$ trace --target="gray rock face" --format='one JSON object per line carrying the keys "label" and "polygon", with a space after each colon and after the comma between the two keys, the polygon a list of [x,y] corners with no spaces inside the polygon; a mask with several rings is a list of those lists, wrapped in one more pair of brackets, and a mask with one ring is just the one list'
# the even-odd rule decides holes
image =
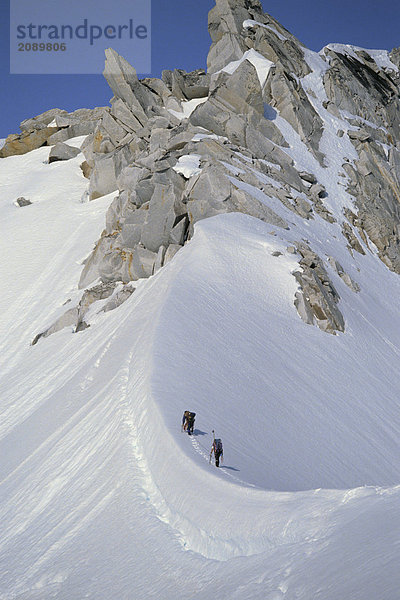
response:
{"label": "gray rock face", "polygon": [[163,261],[163,265],[165,265],[172,260],[176,253],[180,250],[181,246],[177,244],[170,244],[167,249],[165,253]]}
{"label": "gray rock face", "polygon": [[131,131],[137,133],[142,129],[143,125],[141,121],[137,118],[129,108],[127,104],[120,98],[116,98],[111,101],[112,105],[111,112],[111,116],[114,117],[116,124],[119,124],[128,131]]}
{"label": "gray rock face", "polygon": [[337,306],[340,297],[329,278],[321,260],[305,243],[299,243],[297,248],[302,257],[299,264],[302,268],[302,272],[298,271],[294,272],[295,277],[302,289],[296,294],[295,305],[301,318],[308,324],[317,324],[319,328],[326,332],[334,334],[338,331],[344,332],[345,328],[345,324],[343,316]]}
{"label": "gray rock face", "polygon": [[83,161],[80,166],[82,173],[85,178],[90,179],[91,172],[91,168],[87,162],[88,161]]}
{"label": "gray rock face", "polygon": [[160,184],[156,184],[152,197],[149,204],[145,222],[143,226],[140,240],[144,247],[153,252],[157,252],[161,245],[168,245],[169,238],[176,219],[176,215],[174,210],[175,200],[175,194],[172,186],[165,186]]}
{"label": "gray rock face", "polygon": [[100,277],[99,270],[104,258],[112,248],[112,244],[113,240],[112,236],[106,236],[104,231],[102,236],[97,242],[93,251],[85,261],[85,265],[80,278],[78,286],[81,289],[88,287],[93,282]]}
{"label": "gray rock face", "polygon": [[47,141],[47,145],[51,146],[57,143],[64,142],[72,138],[79,136],[87,135],[93,132],[96,126],[95,122],[88,121],[87,123],[74,124],[68,127],[56,130],[49,137]]}
{"label": "gray rock face", "polygon": [[340,263],[332,257],[328,257],[328,261],[331,266],[334,270],[351,290],[357,293],[360,292],[360,287],[344,270]]}
{"label": "gray rock face", "polygon": [[60,142],[64,142],[74,137],[88,135],[94,132],[98,123],[109,110],[108,108],[98,107],[92,109],[79,109],[71,113],[56,115],[54,119],[57,127],[61,128],[49,138],[47,143],[50,145]]}
{"label": "gray rock face", "polygon": [[210,49],[207,60],[208,73],[215,73],[221,69],[230,62],[241,58],[242,54],[248,49],[243,32],[243,22],[246,20],[259,20],[263,15],[261,4],[256,0],[216,0],[216,6],[209,13],[208,26],[210,35],[213,42]]}
{"label": "gray rock face", "polygon": [[134,210],[126,217],[121,229],[119,236],[116,239],[116,244],[120,243],[122,247],[132,249],[140,243],[144,226],[148,215],[148,205],[145,209],[141,210],[141,209]]}
{"label": "gray rock face", "polygon": [[27,199],[24,197],[19,197],[15,202],[16,205],[20,207],[23,207],[28,206],[32,204],[31,200]]}
{"label": "gray rock face", "polygon": [[125,283],[143,278],[146,278],[153,274],[154,265],[158,255],[138,245],[132,250],[123,249],[116,246],[110,245],[111,252],[105,253],[100,262],[98,268],[98,272],[101,279],[105,282],[121,281]]}
{"label": "gray rock face", "polygon": [[42,146],[47,145],[51,146],[77,136],[88,135],[94,131],[98,122],[109,109],[101,108],[91,109],[79,109],[71,113],[58,109],[52,109],[33,118],[23,121],[20,126],[22,133],[19,135],[13,134],[8,137],[4,146],[0,151],[0,158],[4,158],[10,156],[24,154]]}
{"label": "gray rock face", "polygon": [[188,73],[184,70],[176,69],[173,71],[164,70],[162,74],[162,80],[172,95],[174,97],[180,100],[189,100],[208,96],[211,78],[204,70],[200,69]]}
{"label": "gray rock face", "polygon": [[330,63],[330,67],[325,74],[324,83],[328,98],[334,103],[339,110],[345,110],[354,115],[360,115],[365,119],[379,126],[390,123],[397,139],[399,134],[400,124],[400,107],[398,89],[390,75],[378,67],[371,58],[358,54],[358,59],[352,56],[341,54],[325,47],[324,51]]}
{"label": "gray rock face", "polygon": [[269,30],[259,25],[255,25],[251,28],[247,30],[247,44],[276,65],[282,65],[286,73],[294,73],[296,77],[301,78],[308,74],[310,70],[304,59],[304,54],[300,42],[280,25],[280,24],[267,14],[260,22],[269,26]]}
{"label": "gray rock face", "polygon": [[190,116],[190,122],[192,125],[199,126],[219,136],[224,136],[231,125],[237,140],[244,141],[245,121],[241,116],[235,118],[213,94],[205,103],[199,105]]}
{"label": "gray rock face", "polygon": [[233,61],[239,60],[247,48],[243,41],[237,36],[230,33],[226,33],[210,49],[207,60],[208,73],[215,73],[219,71],[228,64]]}
{"label": "gray rock face", "polygon": [[61,317],[56,320],[54,324],[44,331],[36,335],[34,339],[32,340],[31,345],[36,345],[41,338],[45,338],[67,327],[72,327],[76,328],[78,323],[79,315],[79,311],[78,307],[74,307],[65,312]]}
{"label": "gray rock face", "polygon": [[117,308],[123,304],[132,294],[135,290],[134,286],[128,285],[124,285],[120,290],[113,294],[109,301],[103,307],[100,312],[108,312]]}
{"label": "gray rock face", "polygon": [[[166,108],[177,111],[181,111],[181,105],[180,101],[172,92],[172,85],[170,81],[170,75],[171,71],[163,71],[162,80],[153,78],[147,78],[142,80],[141,83],[158,96],[160,100]],[[166,82],[170,82],[168,86]]]}
{"label": "gray rock face", "polygon": [[77,306],[70,308],[49,327],[44,331],[36,335],[31,344],[35,345],[41,338],[45,338],[69,326],[77,333],[89,327],[85,319],[91,306],[96,302],[111,298],[98,312],[107,312],[117,308],[130,297],[135,290],[132,286],[124,286],[115,293],[116,283],[102,283],[84,291],[82,297]]}
{"label": "gray rock face", "polygon": [[122,57],[118,55],[113,49],[106,49],[106,62],[103,74],[111,88],[116,98],[120,99],[129,107],[131,111],[143,126],[147,121],[146,111],[148,107],[159,103],[157,96],[139,82],[135,69]]}
{"label": "gray rock face", "polygon": [[243,23],[246,19],[252,19],[257,20],[260,16],[262,19],[263,13],[261,3],[257,0],[216,0],[216,6],[209,11],[208,28],[213,43],[217,42],[226,34],[233,34],[238,36],[242,33]]}
{"label": "gray rock face", "polygon": [[355,196],[358,215],[349,212],[345,213],[350,223],[344,223],[344,234],[348,240],[350,247],[359,252],[365,253],[351,226],[356,228],[360,236],[368,247],[367,235],[378,249],[380,258],[393,271],[400,273],[400,172],[397,168],[398,156],[398,150],[393,148],[390,153],[389,164],[380,146],[373,143],[369,143],[359,150],[359,159],[356,163],[356,168],[346,165],[345,168],[351,179],[349,191]]}
{"label": "gray rock face", "polygon": [[97,107],[93,109],[78,109],[70,113],[66,113],[66,111],[62,111],[58,114],[55,115],[54,119],[57,127],[62,128],[66,128],[71,127],[75,125],[82,125],[86,124],[91,123],[91,127],[101,119],[105,112],[109,112],[109,109],[104,107]]}
{"label": "gray rock face", "polygon": [[128,165],[131,160],[131,154],[128,146],[124,146],[105,154],[96,160],[93,168],[91,174],[89,189],[89,197],[92,200],[117,190],[117,179],[124,167]]}
{"label": "gray rock face", "polygon": [[25,131],[20,135],[12,134],[7,137],[5,144],[0,150],[0,158],[4,158],[15,155],[21,155],[38,148],[46,144],[49,137],[57,131],[57,127],[45,127],[43,128],[39,128]]}
{"label": "gray rock face", "polygon": [[[220,96],[218,87],[207,101],[197,107],[190,117],[190,122],[194,125],[201,126],[217,135],[226,137],[233,143],[247,148],[254,154],[262,158],[269,156],[275,144],[283,146],[287,145],[282,135],[274,123],[265,119],[248,104],[239,98],[227,91]],[[236,113],[232,110],[234,104],[241,107],[244,112]]]}
{"label": "gray rock face", "polygon": [[63,143],[57,143],[51,150],[49,156],[49,164],[58,161],[62,161],[71,159],[80,154],[80,149],[68,145]]}
{"label": "gray rock face", "polygon": [[208,217],[227,212],[227,206],[231,206],[231,210],[235,210],[231,200],[231,185],[227,179],[223,174],[223,170],[217,165],[203,169],[199,176],[187,184],[187,207],[190,223],[190,235],[192,234],[194,224],[198,221]]}
{"label": "gray rock face", "polygon": [[188,73],[183,73],[183,85],[182,90],[186,98],[189,100],[196,98],[206,97],[209,93],[211,78],[205,71],[201,69],[196,70]]}
{"label": "gray rock face", "polygon": [[215,97],[227,107],[231,111],[239,114],[248,112],[250,106],[263,116],[264,110],[264,106],[262,92],[260,82],[255,67],[248,60],[244,60],[238,67],[232,75],[222,72],[214,82],[212,89]]}
{"label": "gray rock face", "polygon": [[235,207],[238,212],[242,212],[248,214],[274,226],[284,229],[288,229],[288,223],[283,219],[264,203],[251,195],[240,189],[234,189],[232,195],[232,200]]}
{"label": "gray rock face", "polygon": [[[42,129],[49,126],[52,121],[59,117],[68,115],[67,111],[56,108],[55,109],[51,109],[33,118],[27,119],[20,123],[20,128],[22,132],[30,132],[33,130],[37,130]],[[60,126],[56,124],[56,128]]]}
{"label": "gray rock face", "polygon": [[301,85],[289,74],[281,67],[281,66],[277,66],[271,69],[265,87],[264,98],[268,104],[277,110],[281,116],[287,120],[298,133],[303,141],[308,145],[318,160],[323,164],[323,156],[319,150],[319,144],[322,134],[323,128],[321,119],[314,109],[307,97]]}
{"label": "gray rock face", "polygon": [[113,92],[115,97],[124,101],[126,105],[131,106],[138,103],[133,92],[133,89],[138,83],[137,75],[135,70],[126,60],[111,49],[107,49],[106,54],[106,59],[105,68],[103,74]]}

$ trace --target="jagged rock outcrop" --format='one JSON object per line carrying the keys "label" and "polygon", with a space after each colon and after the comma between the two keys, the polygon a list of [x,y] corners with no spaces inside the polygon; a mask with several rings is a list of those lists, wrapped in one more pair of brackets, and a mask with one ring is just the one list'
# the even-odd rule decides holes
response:
{"label": "jagged rock outcrop", "polygon": [[[252,48],[274,64],[268,76],[263,95],[263,101],[278,109],[279,113],[290,123],[301,136],[303,140],[309,143],[318,160],[322,163],[323,157],[318,148],[322,132],[322,121],[310,102],[298,79],[309,73],[310,69],[305,61],[301,44],[268,15],[264,15],[260,3],[256,1],[248,2],[237,2],[226,0],[216,1],[216,6],[209,13],[209,31],[213,41],[207,61],[209,73],[217,73],[229,63],[240,59],[245,52]],[[303,109],[298,115],[299,107]]]}
{"label": "jagged rock outcrop", "polygon": [[190,73],[180,69],[176,69],[172,71],[166,70],[162,71],[162,81],[170,91],[172,96],[179,100],[190,100],[195,98],[208,97],[211,79],[210,74],[201,69],[198,69]]}
{"label": "jagged rock outcrop", "polygon": [[[360,235],[367,243],[369,238],[378,249],[380,258],[392,270],[400,274],[400,174],[399,151],[394,146],[390,150],[388,159],[382,146],[374,142],[369,143],[357,140],[356,147],[360,156],[355,166],[345,165],[346,171],[350,178],[349,191],[355,196],[358,215],[347,213],[350,223],[357,228]],[[355,249],[360,252],[360,245],[357,240]],[[349,231],[349,225],[347,225],[347,234]]]}
{"label": "jagged rock outcrop", "polygon": [[19,207],[23,207],[28,206],[32,204],[32,201],[24,197],[20,197],[13,203]]}
{"label": "jagged rock outcrop", "polygon": [[286,71],[283,66],[277,64],[271,71],[267,79],[264,97],[267,103],[277,110],[282,117],[286,119],[299,134],[302,140],[309,145],[311,149],[319,161],[323,164],[323,155],[319,150],[319,144],[321,139],[323,128],[322,121],[310,102],[305,92],[302,87],[292,75]]}
{"label": "jagged rock outcrop", "polygon": [[239,3],[232,0],[216,0],[216,6],[209,13],[208,24],[209,32],[213,43],[212,43],[207,60],[207,69],[209,73],[214,73],[221,69],[230,62],[241,58],[242,54],[248,49],[240,34],[243,27],[243,22],[247,19],[251,19],[262,13],[261,6],[258,1]]}
{"label": "jagged rock outcrop", "polygon": [[324,48],[324,53],[331,67],[326,72],[324,78],[324,85],[329,100],[340,110],[344,110],[353,115],[357,115],[377,126],[391,127],[397,140],[400,132],[400,111],[399,88],[393,80],[391,73],[377,65],[372,57],[365,51],[360,49],[349,52],[336,50],[329,47]]}
{"label": "jagged rock outcrop", "polygon": [[65,312],[49,327],[42,332],[36,335],[30,344],[35,346],[41,338],[45,338],[67,327],[72,328],[75,333],[85,330],[89,325],[85,319],[90,309],[95,302],[103,301],[109,299],[106,303],[103,302],[101,308],[96,312],[107,312],[116,308],[128,299],[136,289],[130,285],[117,287],[115,283],[102,283],[84,291],[79,303]]}
{"label": "jagged rock outcrop", "polygon": [[51,135],[52,135],[59,129],[56,127],[52,127],[46,126],[44,127],[25,131],[19,135],[15,134],[9,135],[6,139],[5,145],[0,150],[0,158],[4,158],[15,155],[21,155],[36,149],[42,146],[47,145],[47,141]]}
{"label": "jagged rock outcrop", "polygon": [[58,109],[52,109],[41,114],[31,119],[27,119],[20,124],[22,134],[12,134],[8,136],[3,147],[0,150],[0,158],[5,158],[9,156],[24,154],[42,146],[51,146],[55,144],[63,142],[74,137],[91,134],[95,130],[98,120],[110,109],[102,108],[96,108],[94,109],[79,109],[71,113]]}
{"label": "jagged rock outcrop", "polygon": [[257,20],[248,20],[243,23],[246,45],[254,49],[273,63],[282,65],[286,73],[293,73],[297,78],[302,78],[310,73],[310,69],[304,58],[304,52],[302,44],[289,32],[271,16],[266,14],[261,15],[257,14]]}
{"label": "jagged rock outcrop", "polygon": [[23,133],[30,132],[36,130],[40,130],[50,126],[58,127],[55,122],[56,117],[66,116],[68,115],[67,111],[56,108],[55,109],[51,109],[35,117],[27,119],[21,122],[20,128]]}
{"label": "jagged rock outcrop", "polygon": [[93,109],[79,109],[71,113],[61,114],[55,116],[54,123],[60,129],[49,138],[46,144],[51,145],[61,142],[64,142],[72,138],[85,135],[89,135],[95,131],[98,122],[103,116],[109,112],[109,108],[101,107],[97,107]]}
{"label": "jagged rock outcrop", "polygon": [[344,332],[345,328],[345,324],[343,316],[338,307],[340,297],[329,277],[320,257],[315,253],[304,243],[299,243],[296,247],[302,258],[299,263],[302,268],[302,271],[295,271],[294,275],[300,286],[300,291],[296,293],[295,305],[301,318],[308,324],[317,324],[320,329],[333,334],[337,331]]}
{"label": "jagged rock outcrop", "polygon": [[360,287],[357,282],[352,279],[349,274],[345,272],[341,264],[333,257],[328,257],[328,261],[333,269],[351,290],[357,293],[360,292]]}
{"label": "jagged rock outcrop", "polygon": [[[81,148],[85,158],[80,167],[88,182],[89,201],[114,191],[115,195],[106,215],[106,227],[83,268],[79,286],[84,289],[98,280],[105,286],[126,286],[133,280],[151,276],[170,260],[193,234],[196,221],[226,212],[241,212],[263,220],[283,232],[293,254],[298,253],[300,268],[294,274],[300,287],[294,302],[303,320],[330,333],[346,331],[339,296],[326,270],[320,250],[315,252],[310,241],[296,241],[296,223],[322,220],[328,236],[339,237],[354,258],[376,250],[389,269],[400,273],[400,155],[397,146],[400,130],[400,49],[393,50],[387,57],[350,46],[329,45],[318,55],[309,51],[271,16],[263,13],[259,0],[218,0],[209,14],[209,30],[212,41],[206,71],[199,69],[189,73],[180,69],[165,70],[160,78],[138,79],[135,69],[112,49],[107,50],[104,75],[113,92],[111,107],[68,113],[56,109],[21,124],[22,135],[7,141],[3,154],[40,144],[56,144],[76,135],[88,134]],[[361,289],[333,256],[328,257],[328,269],[355,293]],[[66,324],[85,328],[81,304],[69,310],[53,326],[53,331]],[[109,309],[118,306],[132,288],[122,288],[110,298]],[[59,152],[59,143],[50,151],[53,157]]]}
{"label": "jagged rock outcrop", "polygon": [[[347,133],[358,154],[358,158],[353,165],[344,162],[343,167],[350,180],[349,191],[355,199],[354,211],[347,212],[349,223],[344,223],[343,232],[349,242],[349,247],[361,253],[365,252],[351,227],[355,227],[360,237],[368,247],[368,239],[378,248],[380,258],[392,270],[400,274],[400,214],[399,210],[400,192],[400,176],[397,143],[400,131],[399,73],[396,69],[396,59],[398,52],[392,51],[386,63],[382,65],[378,59],[363,49],[348,46],[332,45],[324,48],[323,52],[329,64],[324,77],[324,86],[329,100],[352,127]],[[390,63],[389,58],[395,58],[395,63]]]}
{"label": "jagged rock outcrop", "polygon": [[68,160],[75,157],[80,153],[80,149],[68,145],[62,142],[57,142],[52,148],[49,154],[49,164],[57,161],[61,161]]}

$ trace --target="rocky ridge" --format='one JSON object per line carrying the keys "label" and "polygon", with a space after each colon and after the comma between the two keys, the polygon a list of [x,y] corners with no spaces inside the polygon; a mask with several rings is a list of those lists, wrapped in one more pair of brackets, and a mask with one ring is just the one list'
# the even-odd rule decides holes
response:
{"label": "rocky ridge", "polygon": [[[79,284],[83,294],[81,301],[34,341],[68,325],[80,330],[86,327],[85,317],[92,302],[112,298],[112,308],[133,293],[132,281],[150,276],[170,261],[192,235],[195,222],[224,212],[241,212],[270,223],[272,233],[278,229],[293,233],[288,251],[299,255],[299,270],[294,273],[300,287],[293,302],[304,321],[330,333],[343,332],[346,324],[340,309],[340,297],[331,279],[337,274],[355,294],[360,288],[333,256],[319,256],[306,239],[297,239],[290,219],[323,219],[332,235],[340,234],[350,253],[376,252],[389,269],[400,274],[400,158],[397,143],[400,131],[399,76],[400,54],[398,48],[389,53],[365,50],[349,46],[329,45],[318,54],[310,51],[271,17],[263,12],[258,0],[218,0],[209,14],[209,30],[212,42],[207,61],[207,72],[200,69],[190,73],[178,69],[163,72],[162,78],[138,79],[135,69],[112,49],[107,50],[104,75],[114,95],[109,108],[83,109],[70,114],[56,109],[22,123],[20,136],[10,136],[0,151],[1,157],[22,153],[45,144],[53,147],[48,160],[69,159],[70,151],[64,142],[77,135],[87,135],[81,149],[85,158],[81,168],[88,179],[88,201],[115,191],[115,198],[107,212],[105,229],[85,264]],[[296,143],[307,159],[302,165],[295,151]],[[333,145],[346,149],[347,155],[341,154]]]}

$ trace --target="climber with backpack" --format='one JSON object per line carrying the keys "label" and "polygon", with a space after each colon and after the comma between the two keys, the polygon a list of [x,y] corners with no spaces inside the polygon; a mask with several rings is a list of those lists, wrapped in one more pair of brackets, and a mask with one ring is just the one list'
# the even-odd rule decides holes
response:
{"label": "climber with backpack", "polygon": [[189,413],[190,412],[186,410],[185,412],[184,410],[182,421],[181,431],[186,431],[187,425],[187,421]]}
{"label": "climber with backpack", "polygon": [[187,421],[187,427],[188,435],[189,435],[193,434],[194,430],[194,425],[196,413],[192,412],[189,412],[189,415]]}
{"label": "climber with backpack", "polygon": [[215,434],[213,429],[212,434],[213,432],[213,442],[212,447],[210,453],[210,457],[209,462],[211,462],[211,458],[213,453],[214,453],[215,459],[215,466],[219,468],[220,458],[222,463],[223,459],[223,451],[222,440],[218,438],[215,438]]}
{"label": "climber with backpack", "polygon": [[196,413],[188,411],[185,411],[183,415],[182,424],[182,429],[183,431],[187,431],[189,435],[193,434],[194,429],[194,425]]}

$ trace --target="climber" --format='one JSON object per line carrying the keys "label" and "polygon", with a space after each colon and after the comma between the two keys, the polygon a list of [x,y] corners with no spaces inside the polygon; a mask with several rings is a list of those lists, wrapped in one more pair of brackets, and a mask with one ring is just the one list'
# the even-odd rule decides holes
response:
{"label": "climber", "polygon": [[185,411],[183,415],[182,422],[182,427],[183,431],[187,431],[189,435],[193,434],[194,426],[195,419],[196,413],[188,411]]}
{"label": "climber", "polygon": [[189,413],[189,411],[184,411],[182,420],[182,424],[181,429],[182,431],[186,431],[187,425],[187,420]]}
{"label": "climber", "polygon": [[194,434],[193,433],[194,429],[194,425],[196,413],[192,412],[189,412],[189,413],[187,421],[187,427],[188,435]]}
{"label": "climber", "polygon": [[210,454],[210,463],[211,461],[211,457],[214,452],[215,460],[215,466],[219,468],[220,458],[221,460],[221,464],[223,460],[223,448],[221,439],[217,438],[217,440],[214,436],[214,438]]}

